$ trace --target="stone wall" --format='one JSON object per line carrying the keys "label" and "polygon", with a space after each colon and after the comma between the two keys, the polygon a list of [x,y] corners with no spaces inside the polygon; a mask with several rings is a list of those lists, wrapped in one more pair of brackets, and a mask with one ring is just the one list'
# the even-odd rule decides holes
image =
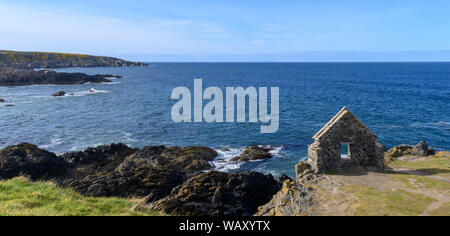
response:
{"label": "stone wall", "polygon": [[[377,140],[377,136],[375,135],[357,118],[346,108],[344,108],[312,138],[316,141],[308,147],[308,163],[315,169],[321,172],[329,170],[335,170],[345,168],[352,168],[360,166],[371,166],[383,168],[383,153],[385,149]],[[349,144],[349,159],[343,159],[341,156],[341,143]]]}

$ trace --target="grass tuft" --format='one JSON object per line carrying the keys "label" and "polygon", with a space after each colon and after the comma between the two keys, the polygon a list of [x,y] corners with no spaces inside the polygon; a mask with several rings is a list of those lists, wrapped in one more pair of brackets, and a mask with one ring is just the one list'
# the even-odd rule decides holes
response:
{"label": "grass tuft", "polygon": [[150,211],[140,208],[132,209],[134,204],[131,200],[115,198],[99,198],[85,197],[71,190],[64,189],[56,186],[50,182],[32,182],[26,178],[22,177],[18,177],[7,181],[0,181],[0,216],[156,216],[160,213]]}

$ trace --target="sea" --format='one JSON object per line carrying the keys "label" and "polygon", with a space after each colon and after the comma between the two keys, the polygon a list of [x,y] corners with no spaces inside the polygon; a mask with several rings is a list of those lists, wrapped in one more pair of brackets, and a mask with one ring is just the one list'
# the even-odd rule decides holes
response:
{"label": "sea", "polygon": [[[350,110],[376,134],[380,143],[388,148],[402,144],[415,144],[424,139],[435,150],[450,150],[450,63],[153,63],[146,67],[102,68],[70,68],[56,70],[63,72],[81,72],[89,74],[111,74],[124,76],[120,79],[112,79],[111,83],[60,86],[56,85],[42,85],[15,87],[0,87],[0,98],[10,101],[11,106],[0,103],[0,148],[24,142],[33,143],[44,149],[57,153],[76,151],[113,142],[121,142],[139,148],[152,145],[183,146],[199,145],[211,147],[218,151],[219,157],[212,163],[216,170],[229,172],[246,171],[257,171],[278,176],[284,173],[293,176],[295,163],[307,158],[307,148],[313,141],[311,137],[344,106]],[[194,81],[197,77],[202,79],[204,88],[214,86],[223,90],[227,87],[279,87],[280,122],[278,132],[265,134],[260,132],[261,123],[208,123],[204,122],[176,123],[171,118],[172,107],[178,100],[171,100],[172,90],[177,87],[188,87],[193,93]],[[271,159],[246,163],[232,162],[231,158],[240,154],[243,148],[250,145],[269,145],[273,147]],[[69,95],[62,97],[51,97],[57,91],[65,91]]]}

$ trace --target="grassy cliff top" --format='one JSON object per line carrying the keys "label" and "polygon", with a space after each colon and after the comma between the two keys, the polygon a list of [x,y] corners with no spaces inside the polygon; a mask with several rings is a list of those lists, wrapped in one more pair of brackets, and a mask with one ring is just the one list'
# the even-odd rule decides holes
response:
{"label": "grassy cliff top", "polygon": [[144,63],[128,61],[113,57],[97,56],[79,54],[46,52],[20,52],[16,51],[0,50],[0,67],[8,67],[32,69],[37,68],[53,68],[76,67],[111,67],[134,66],[142,66],[147,65]]}
{"label": "grassy cliff top", "polygon": [[71,190],[60,188],[49,182],[32,182],[27,179],[22,177],[18,177],[7,181],[0,181],[0,216],[156,216],[160,214],[143,209],[133,209],[134,203],[130,200],[126,199],[112,198],[97,198],[85,197]]}

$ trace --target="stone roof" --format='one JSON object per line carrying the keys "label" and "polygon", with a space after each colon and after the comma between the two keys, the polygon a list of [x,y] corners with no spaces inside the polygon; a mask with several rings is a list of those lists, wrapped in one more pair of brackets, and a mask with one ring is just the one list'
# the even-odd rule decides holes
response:
{"label": "stone roof", "polygon": [[370,129],[363,123],[350,111],[345,107],[343,107],[326,125],[313,136],[313,139],[317,140],[322,138],[329,130],[333,128],[335,124],[339,122],[343,117],[349,116],[356,122],[364,128],[370,131]]}

